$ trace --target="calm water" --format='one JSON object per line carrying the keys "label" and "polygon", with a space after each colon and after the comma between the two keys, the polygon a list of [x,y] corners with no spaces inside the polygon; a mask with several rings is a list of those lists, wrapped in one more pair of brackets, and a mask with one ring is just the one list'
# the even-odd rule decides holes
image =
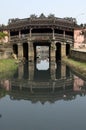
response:
{"label": "calm water", "polygon": [[20,65],[18,69],[13,75],[5,77],[5,74],[1,74],[0,83],[0,130],[86,130],[86,81],[82,79],[76,75],[71,72],[70,68],[64,65],[65,64],[56,63],[58,64],[50,63],[45,59],[43,60],[38,60],[36,64],[30,63],[22,65],[23,64]]}

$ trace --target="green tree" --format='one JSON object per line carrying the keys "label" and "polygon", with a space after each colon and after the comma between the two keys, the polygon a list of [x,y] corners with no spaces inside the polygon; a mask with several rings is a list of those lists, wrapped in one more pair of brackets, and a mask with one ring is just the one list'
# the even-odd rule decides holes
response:
{"label": "green tree", "polygon": [[5,37],[6,35],[7,37],[7,34],[3,32],[0,32],[0,40],[4,39]]}

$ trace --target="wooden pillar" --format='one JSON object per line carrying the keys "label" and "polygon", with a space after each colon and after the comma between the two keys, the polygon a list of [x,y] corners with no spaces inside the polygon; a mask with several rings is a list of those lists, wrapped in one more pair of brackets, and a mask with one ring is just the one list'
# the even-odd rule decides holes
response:
{"label": "wooden pillar", "polygon": [[30,28],[30,39],[32,35],[32,28]]}
{"label": "wooden pillar", "polygon": [[19,40],[21,37],[21,31],[19,29]]}
{"label": "wooden pillar", "polygon": [[64,41],[65,39],[65,30],[63,33]]}
{"label": "wooden pillar", "polygon": [[53,39],[55,39],[54,30],[54,28],[52,28],[53,34]]}

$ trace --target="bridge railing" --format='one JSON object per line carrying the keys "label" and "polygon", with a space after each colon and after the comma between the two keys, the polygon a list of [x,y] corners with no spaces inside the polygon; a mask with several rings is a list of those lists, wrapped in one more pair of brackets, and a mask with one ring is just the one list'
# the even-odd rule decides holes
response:
{"label": "bridge railing", "polygon": [[39,39],[49,39],[53,37],[52,34],[53,33],[33,33],[32,32],[31,37],[30,36],[30,34],[22,34],[19,36],[20,35],[14,36],[10,36],[10,40],[11,42],[17,40],[25,40],[26,38],[26,40],[30,38],[31,38],[32,40]]}
{"label": "bridge railing", "polygon": [[55,33],[55,35],[54,35],[56,40],[59,40],[67,42],[68,41],[73,41],[73,36],[65,35],[65,36],[64,38],[63,34],[59,34]]}
{"label": "bridge railing", "polygon": [[32,33],[32,36],[52,36],[52,33]]}
{"label": "bridge railing", "polygon": [[[30,34],[22,34],[19,36],[20,35],[14,36],[10,36],[10,42],[21,40],[27,40],[27,39],[31,38],[33,40],[38,40],[36,39],[41,40],[50,40],[48,39],[52,40],[53,38],[53,34],[51,33],[33,33],[32,32],[31,37],[30,36]],[[54,33],[54,39],[57,40],[64,41],[65,39],[65,43],[67,41],[73,41],[73,36],[65,35],[65,36],[64,38],[63,34],[60,34]]]}
{"label": "bridge railing", "polygon": [[29,38],[29,34],[22,34],[19,36],[20,35],[14,36],[10,36],[10,42],[17,40],[17,41],[20,40],[24,40],[28,38]]}
{"label": "bridge railing", "polygon": [[17,35],[15,36],[10,36],[10,40],[19,39],[19,36]]}
{"label": "bridge railing", "polygon": [[53,38],[53,37],[52,33],[32,33],[31,37],[33,41],[34,40],[48,40]]}

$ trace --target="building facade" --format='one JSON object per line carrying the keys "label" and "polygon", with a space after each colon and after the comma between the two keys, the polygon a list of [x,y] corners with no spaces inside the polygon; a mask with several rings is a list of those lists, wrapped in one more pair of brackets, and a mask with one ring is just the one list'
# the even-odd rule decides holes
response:
{"label": "building facade", "polygon": [[75,49],[79,49],[86,48],[86,28],[78,27],[80,28],[75,28],[74,31],[74,47]]}

